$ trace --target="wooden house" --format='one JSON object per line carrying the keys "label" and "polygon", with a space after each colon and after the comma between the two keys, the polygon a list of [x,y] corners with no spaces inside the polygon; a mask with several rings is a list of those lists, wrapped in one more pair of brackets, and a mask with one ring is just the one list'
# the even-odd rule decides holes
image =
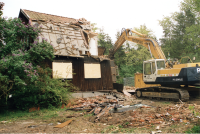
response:
{"label": "wooden house", "polygon": [[59,16],[42,13],[21,9],[19,15],[19,16],[25,24],[29,23],[35,27],[39,27],[43,30],[39,37],[39,41],[46,40],[53,45],[54,49],[54,53],[55,57],[53,61],[49,63],[49,66],[52,70],[52,77],[62,79],[71,79],[73,84],[78,87],[79,87],[81,91],[90,91],[109,90],[113,90],[113,82],[116,82],[116,72],[113,64],[114,62],[104,56],[103,55],[104,49],[101,47],[98,48],[97,39],[97,33],[92,32],[90,22],[83,18],[79,19],[75,19],[66,17]]}

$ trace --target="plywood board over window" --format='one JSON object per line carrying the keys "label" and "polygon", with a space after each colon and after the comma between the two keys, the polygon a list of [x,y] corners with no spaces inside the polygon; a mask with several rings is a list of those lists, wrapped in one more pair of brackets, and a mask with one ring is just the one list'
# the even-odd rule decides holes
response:
{"label": "plywood board over window", "polygon": [[53,72],[53,78],[61,78],[68,79],[72,79],[72,63],[57,62],[53,62],[52,64]]}
{"label": "plywood board over window", "polygon": [[101,78],[101,69],[100,64],[86,64],[85,62],[84,66],[85,78]]}

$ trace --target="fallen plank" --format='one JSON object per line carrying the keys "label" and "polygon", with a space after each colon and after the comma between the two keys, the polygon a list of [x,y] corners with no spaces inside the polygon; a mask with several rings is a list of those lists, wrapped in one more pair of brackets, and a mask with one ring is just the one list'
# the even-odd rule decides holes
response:
{"label": "fallen plank", "polygon": [[94,114],[96,115],[100,113],[101,109],[102,108],[98,107],[96,109],[95,107]]}
{"label": "fallen plank", "polygon": [[89,113],[90,114],[96,109],[92,109]]}
{"label": "fallen plank", "polygon": [[70,120],[69,120],[56,126],[53,127],[55,128],[62,128],[66,126],[72,122],[73,120],[74,119]]}

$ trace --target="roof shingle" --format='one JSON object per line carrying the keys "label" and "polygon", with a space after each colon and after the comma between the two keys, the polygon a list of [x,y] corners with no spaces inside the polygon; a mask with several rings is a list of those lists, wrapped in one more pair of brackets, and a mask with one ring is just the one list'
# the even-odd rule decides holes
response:
{"label": "roof shingle", "polygon": [[77,19],[65,17],[54,15],[43,13],[32,11],[24,9],[21,9],[22,12],[26,14],[29,18],[29,19],[34,20],[41,20],[50,21],[50,20],[55,22],[68,23],[72,22],[72,23],[77,21],[75,20]]}

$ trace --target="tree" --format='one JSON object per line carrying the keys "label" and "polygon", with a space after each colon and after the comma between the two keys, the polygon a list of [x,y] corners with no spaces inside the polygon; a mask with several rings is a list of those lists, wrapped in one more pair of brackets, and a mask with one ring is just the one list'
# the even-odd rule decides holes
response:
{"label": "tree", "polygon": [[167,56],[168,54],[168,52],[172,52],[173,50],[171,46],[172,46],[172,33],[173,35],[172,31],[174,26],[174,23],[172,21],[172,17],[164,17],[163,20],[159,21],[160,24],[163,28],[164,38],[162,38],[160,39],[162,44],[162,49],[165,55]]}
{"label": "tree", "polygon": [[4,4],[3,2],[0,2],[0,18],[2,16],[3,12],[2,12]]}
{"label": "tree", "polygon": [[111,49],[113,47],[111,37],[107,34],[104,32],[103,28],[99,30],[101,31],[98,33],[98,45],[99,45],[106,48],[106,50],[104,54],[107,55],[109,54],[109,49]]}
{"label": "tree", "polygon": [[135,27],[133,29],[138,32],[144,34],[148,35],[147,36],[156,40],[156,36],[154,35],[152,30],[147,28],[145,24],[144,25],[140,25],[140,27],[139,28]]}
{"label": "tree", "polygon": [[98,30],[100,28],[96,27],[97,23],[91,23],[93,33],[94,31],[95,33],[97,29]]}
{"label": "tree", "polygon": [[200,32],[199,29],[199,12],[195,10],[198,9],[199,3],[195,0],[184,0],[181,4],[180,8],[180,12],[176,12],[172,14],[172,15],[168,17],[164,17],[163,20],[159,21],[160,24],[163,28],[164,37],[161,40],[163,47],[162,47],[166,56],[169,51],[171,57],[173,58],[177,58],[179,59],[184,56],[188,56],[192,57],[196,55],[198,55],[199,52],[194,49],[197,45],[199,41],[200,41],[198,37]]}
{"label": "tree", "polygon": [[[184,37],[188,44],[193,45],[191,46],[195,49],[190,49],[190,53],[192,51],[194,51],[192,56],[194,56],[198,57],[197,60],[200,61],[200,50],[199,45],[200,39],[200,22],[199,24],[200,18],[200,4],[198,0],[186,0],[180,4],[183,6],[181,6],[182,10],[185,10],[190,9],[190,10],[194,16],[194,23],[191,25],[186,27],[186,33]],[[199,49],[197,49],[198,47]]]}

